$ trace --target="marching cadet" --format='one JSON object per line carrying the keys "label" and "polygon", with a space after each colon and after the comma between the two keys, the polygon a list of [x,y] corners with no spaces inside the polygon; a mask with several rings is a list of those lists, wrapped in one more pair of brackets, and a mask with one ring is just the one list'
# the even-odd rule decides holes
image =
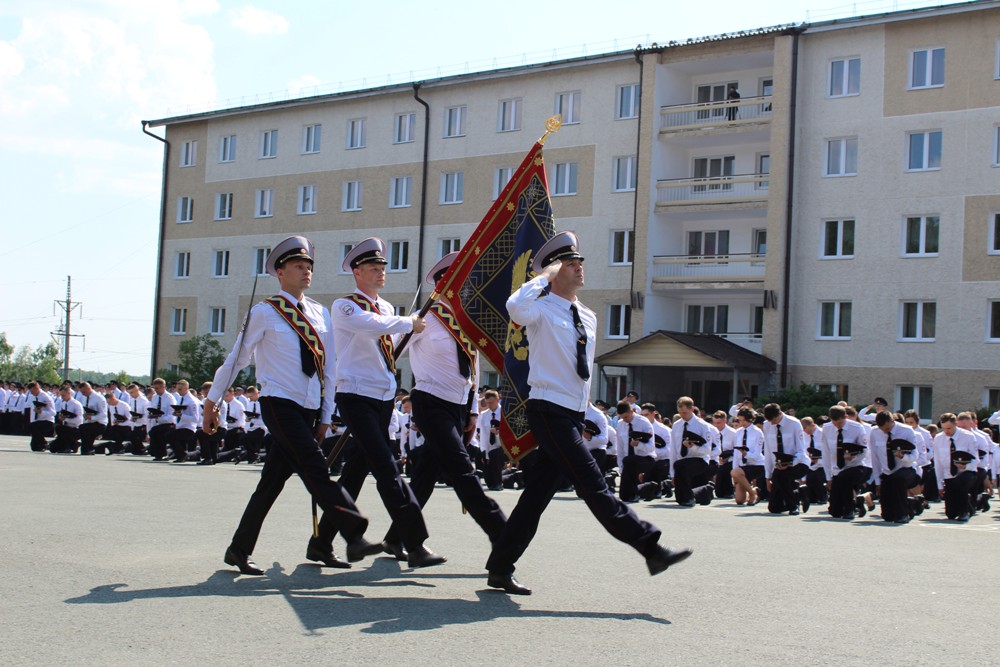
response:
{"label": "marching cadet", "polygon": [[154,461],[164,461],[167,455],[167,437],[176,425],[173,415],[173,406],[176,402],[172,394],[166,391],[166,382],[161,378],[155,378],[151,383],[154,393],[147,406],[149,444],[148,453],[152,456]]}
{"label": "marching cadet", "polygon": [[808,491],[799,489],[798,481],[807,474],[810,460],[804,444],[801,424],[798,419],[783,412],[780,405],[776,403],[764,405],[763,414],[765,421],[762,429],[764,436],[765,470],[770,496],[768,502],[768,511],[774,514],[786,512],[791,515],[798,515],[800,503],[803,513],[809,509]]}
{"label": "marching cadet", "polygon": [[956,415],[952,413],[943,413],[940,418],[941,432],[936,435],[933,441],[935,468],[940,497],[944,500],[946,518],[963,522],[968,521],[974,510],[972,491],[977,477],[979,441],[970,431],[958,428]]}
{"label": "marching cadet", "polygon": [[827,481],[823,459],[822,432],[813,419],[807,416],[800,420],[803,431],[803,435],[806,451],[809,456],[809,470],[806,476],[806,485],[810,504],[828,503],[828,496]]}
{"label": "marching cadet", "polygon": [[98,393],[94,391],[91,384],[87,382],[82,382],[79,387],[80,401],[83,411],[83,421],[79,429],[79,434],[81,442],[80,455],[93,455],[95,451],[94,443],[104,432],[107,426],[108,413],[106,400]]}
{"label": "marching cadet", "polygon": [[676,403],[678,419],[673,422],[671,435],[673,450],[670,458],[675,497],[676,502],[681,506],[692,507],[696,504],[706,505],[710,504],[714,491],[714,483],[709,480],[708,475],[709,462],[711,454],[711,425],[694,413],[694,402],[692,398],[683,395]]}
{"label": "marching cadet", "polygon": [[56,438],[49,443],[49,453],[60,453],[75,452],[79,446],[79,428],[83,421],[83,408],[79,401],[73,398],[72,391],[68,384],[59,389],[59,400],[55,402],[55,408],[57,412]]}
{"label": "marching cadet", "polygon": [[691,555],[691,550],[669,550],[658,543],[661,533],[655,526],[638,518],[634,512],[611,493],[592,456],[587,451],[581,431],[590,392],[591,372],[596,345],[597,323],[595,313],[578,302],[577,293],[584,285],[583,257],[579,254],[576,234],[563,231],[541,247],[531,267],[539,275],[521,286],[506,303],[512,321],[524,326],[530,343],[528,383],[531,387],[526,411],[528,423],[538,442],[532,465],[525,471],[525,486],[499,540],[495,543],[487,563],[488,585],[511,594],[528,595],[532,591],[514,578],[515,563],[529,546],[542,514],[557,490],[562,475],[568,478],[595,517],[613,537],[629,545],[645,557],[650,574],[657,574]]}
{"label": "marching cadet", "polygon": [[114,392],[109,390],[106,395],[106,400],[111,421],[105,431],[103,436],[106,441],[97,448],[102,451],[107,455],[116,454],[124,449],[124,441],[131,439],[131,424],[128,403],[118,399]]}
{"label": "marching cadet", "polygon": [[619,498],[624,502],[637,502],[639,477],[651,469],[655,460],[655,444],[652,424],[646,417],[633,409],[633,405],[626,400],[621,400],[615,408],[619,418],[616,428],[619,441],[626,443],[627,451],[622,462]]}
{"label": "marching cadet", "polygon": [[912,506],[908,502],[908,490],[920,484],[920,477],[915,470],[917,458],[916,434],[911,428],[894,420],[892,413],[885,410],[875,415],[876,427],[871,431],[869,442],[873,464],[873,473],[879,485],[878,491],[882,517],[884,521],[903,524],[909,522],[914,514]]}
{"label": "marching cadet", "polygon": [[141,392],[138,384],[132,383],[127,386],[128,399],[128,406],[131,427],[130,434],[130,452],[134,455],[141,455],[144,451],[144,444],[147,433],[147,409],[150,403]]}
{"label": "marching cadet", "polygon": [[37,382],[28,382],[27,390],[32,402],[29,429],[31,437],[30,445],[31,451],[44,451],[47,445],[46,438],[54,435],[54,424],[56,412],[53,400],[46,392],[42,391]]}
{"label": "marching cadet", "polygon": [[387,247],[383,239],[371,237],[354,246],[342,261],[342,269],[353,274],[356,284],[355,292],[334,301],[331,311],[338,361],[336,372],[336,403],[341,415],[355,439],[357,455],[346,460],[341,480],[355,498],[369,469],[376,479],[377,489],[407,551],[410,568],[438,565],[447,560],[423,545],[428,536],[419,502],[398,469],[389,444],[388,433],[396,387],[394,351],[397,337],[412,332],[419,335],[427,324],[419,315],[395,316],[392,304],[378,296],[385,285]]}
{"label": "marching cadet", "polygon": [[479,413],[477,427],[480,446],[486,457],[486,462],[484,472],[484,481],[490,491],[498,491],[502,489],[502,472],[507,461],[507,457],[503,449],[500,434],[500,429],[502,414],[502,408],[497,391],[491,389],[482,393],[487,407]]}
{"label": "marching cadet", "polygon": [[176,424],[175,428],[170,432],[167,438],[167,443],[173,450],[173,462],[182,463],[188,461],[188,452],[193,451],[196,440],[196,432],[201,421],[200,407],[201,403],[190,390],[188,381],[182,379],[177,382],[177,402],[171,407]]}
{"label": "marching cadet", "polygon": [[832,517],[853,520],[857,514],[863,517],[867,514],[866,500],[857,494],[870,473],[866,466],[863,452],[867,447],[868,437],[864,428],[859,422],[848,419],[847,409],[836,404],[828,410],[829,421],[822,426],[823,442],[824,447],[823,458],[828,487],[830,491],[828,511]]}
{"label": "marching cadet", "polygon": [[[354,561],[381,551],[381,546],[370,543],[363,538],[368,522],[342,487],[330,478],[329,467],[319,445],[330,426],[333,409],[334,350],[329,310],[303,294],[311,286],[314,261],[314,245],[303,236],[291,236],[274,247],[265,260],[265,271],[279,280],[281,289],[277,295],[252,306],[246,324],[230,354],[214,376],[212,388],[203,406],[203,429],[210,434],[219,426],[215,407],[237,373],[254,357],[256,375],[262,386],[259,403],[264,421],[274,438],[257,486],[250,498],[224,557],[226,563],[237,567],[242,574],[261,575],[265,573],[251,558],[265,517],[291,475],[296,473],[324,513],[321,523],[337,527],[348,542],[347,556]],[[336,567],[351,567],[334,555],[330,542],[322,543],[311,537],[305,558]]]}

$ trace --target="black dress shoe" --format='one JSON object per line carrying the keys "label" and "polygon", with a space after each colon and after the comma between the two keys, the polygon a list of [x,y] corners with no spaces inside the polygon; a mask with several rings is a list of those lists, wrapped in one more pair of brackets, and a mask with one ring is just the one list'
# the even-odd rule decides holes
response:
{"label": "black dress shoe", "polygon": [[528,587],[523,585],[515,579],[512,574],[508,574],[490,573],[487,582],[488,586],[502,590],[509,594],[516,595],[532,595],[532,590]]}
{"label": "black dress shoe", "polygon": [[796,516],[800,514],[800,511],[796,508],[792,508],[794,509],[789,510],[788,514],[791,516]]}
{"label": "black dress shoe", "polygon": [[377,543],[369,542],[362,536],[349,543],[347,547],[347,553],[348,561],[352,562],[358,562],[369,556],[378,554],[382,552],[382,543]]}
{"label": "black dress shoe", "polygon": [[858,518],[864,518],[867,513],[867,505],[864,498],[858,496],[855,500],[856,511]]}
{"label": "black dress shoe", "polygon": [[967,513],[962,513],[956,520],[960,522],[965,522],[969,521],[970,515],[966,512]]}
{"label": "black dress shoe", "polygon": [[444,563],[447,559],[443,556],[437,554],[422,546],[418,549],[409,551],[407,561],[409,568],[420,568],[438,565]]}
{"label": "black dress shoe", "polygon": [[331,548],[323,549],[315,538],[311,538],[308,544],[306,554],[306,558],[312,561],[319,562],[328,567],[343,569],[349,569],[353,566],[348,562],[336,556]]}
{"label": "black dress shoe", "polygon": [[237,567],[242,574],[258,576],[264,575],[264,571],[259,567],[255,563],[248,555],[243,555],[230,546],[225,553],[224,560],[226,564]]}
{"label": "black dress shoe", "polygon": [[408,553],[404,545],[400,542],[392,542],[387,540],[382,542],[382,548],[384,553],[393,556],[398,561],[408,561]]}
{"label": "black dress shoe", "polygon": [[651,554],[646,557],[646,564],[651,575],[655,575],[661,573],[669,567],[687,558],[692,554],[692,550],[685,548],[686,549],[675,550],[656,545],[656,550]]}
{"label": "black dress shoe", "polygon": [[808,490],[805,488],[800,488],[799,492],[800,496],[800,500],[801,508],[802,513],[807,513],[810,508],[810,500]]}

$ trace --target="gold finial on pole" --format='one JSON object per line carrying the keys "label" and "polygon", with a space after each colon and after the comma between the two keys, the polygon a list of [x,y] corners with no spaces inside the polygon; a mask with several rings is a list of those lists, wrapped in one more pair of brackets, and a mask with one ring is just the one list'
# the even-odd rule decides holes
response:
{"label": "gold finial on pole", "polygon": [[552,133],[558,132],[561,128],[562,122],[562,118],[561,114],[557,114],[548,118],[545,125],[546,127],[546,131],[538,141],[538,143],[544,145],[549,135]]}

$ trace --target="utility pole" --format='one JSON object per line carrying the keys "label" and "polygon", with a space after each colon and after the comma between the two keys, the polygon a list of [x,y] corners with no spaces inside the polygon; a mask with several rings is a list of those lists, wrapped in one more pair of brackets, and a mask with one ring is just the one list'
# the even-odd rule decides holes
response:
{"label": "utility pole", "polygon": [[67,275],[67,280],[66,297],[65,301],[55,300],[54,305],[59,307],[63,314],[63,321],[58,329],[50,334],[63,339],[64,362],[62,375],[64,383],[70,379],[68,377],[70,368],[70,337],[77,337],[85,338],[84,334],[71,334],[71,315],[73,310],[79,307],[81,317],[82,315],[82,302],[73,302],[71,298],[71,277]]}

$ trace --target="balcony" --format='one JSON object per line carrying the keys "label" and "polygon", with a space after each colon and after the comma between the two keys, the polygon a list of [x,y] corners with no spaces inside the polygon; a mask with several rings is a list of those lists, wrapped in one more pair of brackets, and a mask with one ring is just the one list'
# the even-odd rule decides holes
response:
{"label": "balcony", "polygon": [[750,128],[756,129],[770,125],[772,112],[772,95],[745,98],[738,100],[675,105],[661,107],[661,126],[659,131],[661,136],[693,132],[701,132],[723,128],[737,131]]}
{"label": "balcony", "polygon": [[721,333],[716,335],[757,354],[762,354],[763,346],[762,334],[758,333],[739,333],[731,332],[729,333]]}
{"label": "balcony", "polygon": [[690,206],[708,207],[712,209],[734,207],[756,208],[766,207],[768,196],[769,174],[752,174],[661,180],[657,182],[657,193],[656,206],[658,210],[671,207]]}
{"label": "balcony", "polygon": [[654,257],[650,274],[653,289],[658,292],[688,289],[693,287],[697,289],[742,290],[760,290],[765,277],[765,255],[757,253],[702,256],[683,255]]}

